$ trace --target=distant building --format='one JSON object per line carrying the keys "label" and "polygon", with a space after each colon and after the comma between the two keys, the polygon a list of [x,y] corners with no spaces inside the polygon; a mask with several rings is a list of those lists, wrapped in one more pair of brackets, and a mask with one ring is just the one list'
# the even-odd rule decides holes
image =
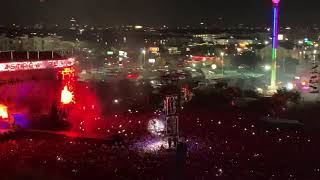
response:
{"label": "distant building", "polygon": [[227,33],[221,33],[219,34],[197,34],[192,36],[195,38],[200,38],[205,42],[209,42],[220,45],[225,45],[242,43],[253,44],[260,42],[260,40],[265,39],[268,37],[263,33],[254,33],[243,35],[235,35]]}
{"label": "distant building", "polygon": [[222,37],[224,37],[227,35],[225,34],[197,34],[192,36],[195,38],[200,38],[205,42],[213,42],[217,40],[215,39],[218,39]]}
{"label": "distant building", "polygon": [[[280,59],[286,58],[299,59],[299,51],[292,45],[288,43],[279,43],[279,47],[277,51],[277,57]],[[261,57],[263,59],[271,59],[271,51],[272,47],[273,46],[269,45],[264,47],[260,49],[257,49],[256,51],[257,55]]]}
{"label": "distant building", "polygon": [[0,50],[2,51],[11,50],[15,49],[15,43],[14,45],[15,40],[7,37],[3,35],[1,36],[0,37]]}
{"label": "distant building", "polygon": [[14,38],[9,38],[3,35],[1,36],[0,37],[0,51],[52,51],[63,50],[67,51],[71,50],[75,47],[75,43],[69,41],[65,41],[61,40],[61,37],[55,36],[38,37],[36,36],[31,37],[27,36],[23,36]]}

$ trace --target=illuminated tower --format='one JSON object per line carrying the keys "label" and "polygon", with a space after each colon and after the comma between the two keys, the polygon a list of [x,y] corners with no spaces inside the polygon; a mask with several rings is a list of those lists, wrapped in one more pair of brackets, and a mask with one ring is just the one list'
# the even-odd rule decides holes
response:
{"label": "illuminated tower", "polygon": [[270,87],[272,90],[276,90],[277,86],[276,82],[277,76],[276,69],[277,71],[277,63],[276,61],[277,57],[278,39],[278,25],[279,5],[280,0],[272,0],[273,4],[273,13],[272,38],[272,64],[271,79],[271,83]]}

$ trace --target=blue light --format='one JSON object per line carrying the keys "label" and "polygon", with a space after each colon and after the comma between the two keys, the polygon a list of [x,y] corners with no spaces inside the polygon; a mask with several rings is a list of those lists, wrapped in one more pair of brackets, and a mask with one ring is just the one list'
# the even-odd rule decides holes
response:
{"label": "blue light", "polygon": [[8,122],[0,121],[0,129],[8,129],[9,127],[9,123]]}
{"label": "blue light", "polygon": [[276,34],[276,25],[277,11],[277,7],[274,7],[273,10],[273,40],[272,38],[273,44],[272,42],[273,47],[271,48],[275,48],[276,46],[276,37],[277,39]]}
{"label": "blue light", "polygon": [[16,125],[22,128],[27,128],[29,125],[29,120],[26,115],[20,114],[13,114],[13,117]]}

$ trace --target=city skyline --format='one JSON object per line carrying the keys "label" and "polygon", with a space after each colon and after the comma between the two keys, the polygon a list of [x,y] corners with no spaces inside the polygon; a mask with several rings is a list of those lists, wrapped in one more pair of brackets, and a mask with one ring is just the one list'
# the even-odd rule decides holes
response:
{"label": "city skyline", "polygon": [[[16,23],[20,24],[49,23],[64,24],[71,17],[75,17],[80,23],[97,24],[105,25],[108,24],[139,24],[158,25],[165,24],[170,26],[177,25],[189,25],[198,24],[201,22],[212,25],[220,22],[223,25],[230,25],[242,23],[252,25],[270,25],[271,16],[269,12],[273,5],[267,0],[255,1],[257,0],[238,1],[232,0],[215,2],[207,0],[200,2],[194,2],[190,0],[182,2],[177,0],[173,1],[163,0],[155,0],[151,2],[146,2],[143,0],[130,1],[126,0],[120,1],[112,0],[108,1],[96,0],[71,0],[67,1],[57,0],[27,0],[23,2],[16,0],[2,2],[3,7],[7,7],[0,12],[0,24],[9,24]],[[312,24],[317,24],[317,18],[320,14],[316,8],[319,2],[315,0],[309,0],[308,4],[301,6],[298,0],[290,0],[280,5],[282,10],[280,12],[281,17],[279,20],[280,24],[287,25]],[[222,18],[222,23],[219,19]]]}

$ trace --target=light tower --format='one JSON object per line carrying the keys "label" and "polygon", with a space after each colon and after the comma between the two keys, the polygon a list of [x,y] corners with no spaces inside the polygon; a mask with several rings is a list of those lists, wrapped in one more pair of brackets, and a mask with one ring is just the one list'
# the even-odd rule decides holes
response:
{"label": "light tower", "polygon": [[277,60],[276,62],[277,57],[278,39],[278,25],[279,5],[280,0],[272,0],[273,6],[273,16],[272,35],[272,59],[271,76],[271,80],[270,89],[272,90],[276,90],[277,86],[277,72],[276,74],[277,68]]}

